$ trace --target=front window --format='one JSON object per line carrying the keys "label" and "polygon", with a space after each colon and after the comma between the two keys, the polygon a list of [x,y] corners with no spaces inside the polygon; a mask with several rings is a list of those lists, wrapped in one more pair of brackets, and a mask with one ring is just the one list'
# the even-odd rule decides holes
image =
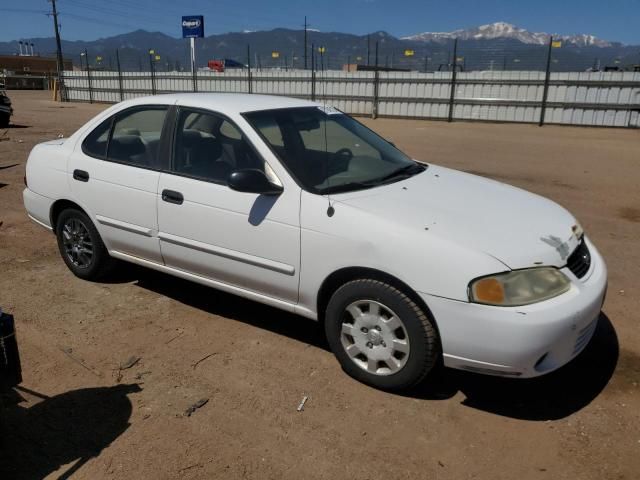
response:
{"label": "front window", "polygon": [[181,108],[178,118],[178,124],[174,147],[174,153],[172,170],[176,173],[221,184],[225,184],[230,173],[236,170],[245,169],[257,169],[265,171],[266,165],[246,140],[236,126],[223,117],[216,114],[188,108]]}
{"label": "front window", "polygon": [[258,132],[302,186],[309,191],[320,194],[365,189],[406,178],[423,171],[424,167],[409,158],[388,142],[352,118],[332,108],[316,107],[268,110],[246,113],[245,118]]}

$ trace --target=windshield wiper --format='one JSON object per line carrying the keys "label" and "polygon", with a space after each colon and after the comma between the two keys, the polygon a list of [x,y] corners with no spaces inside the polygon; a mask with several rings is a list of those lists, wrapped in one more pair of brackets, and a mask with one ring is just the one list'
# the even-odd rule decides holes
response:
{"label": "windshield wiper", "polygon": [[401,177],[408,177],[421,172],[427,168],[421,164],[415,163],[407,165],[379,178],[366,182],[369,184],[379,185],[384,183],[390,180],[395,179]]}
{"label": "windshield wiper", "polygon": [[376,183],[372,184],[368,182],[348,182],[348,183],[330,186],[319,189],[317,189],[317,192],[322,195],[332,193],[338,193],[352,191],[361,190],[373,187],[377,185]]}
{"label": "windshield wiper", "polygon": [[407,178],[425,170],[427,166],[417,163],[413,163],[400,168],[382,177],[364,182],[350,182],[333,186],[330,186],[317,190],[319,194],[324,194],[346,192],[366,189],[378,186],[388,182],[393,179],[403,177]]}

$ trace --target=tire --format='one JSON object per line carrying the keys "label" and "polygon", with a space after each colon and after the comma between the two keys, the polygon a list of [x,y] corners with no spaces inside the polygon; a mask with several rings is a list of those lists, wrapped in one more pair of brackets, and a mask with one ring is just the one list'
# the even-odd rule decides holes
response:
{"label": "tire", "polygon": [[[66,265],[77,277],[87,280],[98,280],[110,272],[115,262],[110,256],[96,228],[87,215],[78,209],[70,208],[62,211],[57,220],[55,229],[59,251]],[[78,227],[76,231],[74,226]]]}
{"label": "tire", "polygon": [[0,114],[0,128],[8,128],[10,121],[10,115],[6,114]]}
{"label": "tire", "polygon": [[439,361],[441,349],[439,337],[436,328],[425,312],[403,292],[392,286],[380,281],[371,279],[359,279],[347,283],[338,289],[330,299],[325,316],[325,332],[331,349],[346,373],[363,383],[382,390],[404,390],[419,384]]}

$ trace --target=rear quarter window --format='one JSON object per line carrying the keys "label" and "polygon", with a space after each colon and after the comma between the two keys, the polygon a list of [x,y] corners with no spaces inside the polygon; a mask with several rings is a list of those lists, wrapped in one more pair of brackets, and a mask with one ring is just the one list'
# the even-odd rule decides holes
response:
{"label": "rear quarter window", "polygon": [[107,152],[108,140],[112,121],[112,117],[103,122],[86,137],[82,144],[82,149],[84,153],[90,156],[100,158],[106,157]]}

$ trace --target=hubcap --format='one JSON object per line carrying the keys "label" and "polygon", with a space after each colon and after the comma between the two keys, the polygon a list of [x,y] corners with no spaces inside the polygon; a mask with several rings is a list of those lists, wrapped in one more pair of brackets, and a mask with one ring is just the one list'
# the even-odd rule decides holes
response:
{"label": "hubcap", "polygon": [[376,375],[387,375],[394,374],[404,367],[408,359],[410,350],[408,334],[402,320],[390,309],[381,303],[371,300],[362,300],[351,303],[345,310],[341,329],[341,344],[352,361],[361,368],[369,373]]}
{"label": "hubcap", "polygon": [[65,254],[72,264],[80,268],[88,268],[92,262],[93,256],[93,246],[88,229],[82,221],[76,218],[71,218],[64,223],[62,231],[62,237]]}

